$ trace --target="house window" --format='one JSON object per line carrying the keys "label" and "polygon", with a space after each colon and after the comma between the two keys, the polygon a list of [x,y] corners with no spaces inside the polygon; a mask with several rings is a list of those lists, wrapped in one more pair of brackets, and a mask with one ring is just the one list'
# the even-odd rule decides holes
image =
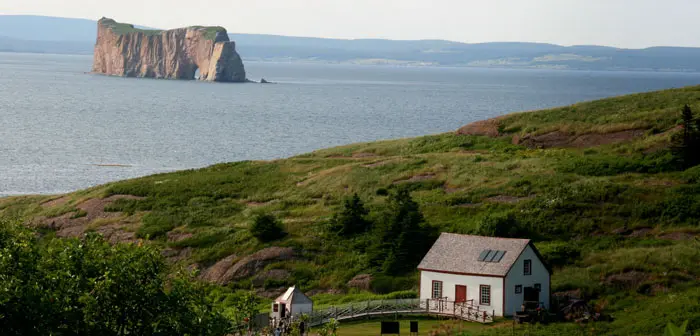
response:
{"label": "house window", "polygon": [[526,260],[524,260],[524,275],[531,275],[532,273],[532,260],[528,259]]}
{"label": "house window", "polygon": [[537,283],[538,284],[534,284],[534,288],[538,291],[541,291],[541,284]]}
{"label": "house window", "polygon": [[522,289],[523,289],[522,285],[516,285],[515,288],[515,294],[520,294],[522,293]]}
{"label": "house window", "polygon": [[435,299],[441,298],[442,296],[443,282],[441,281],[434,281],[436,280],[432,281],[432,298]]}
{"label": "house window", "polygon": [[481,285],[480,288],[480,305],[489,306],[490,306],[491,300],[491,286],[487,285]]}
{"label": "house window", "polygon": [[279,304],[274,304],[273,307],[273,312],[278,312],[279,310]]}

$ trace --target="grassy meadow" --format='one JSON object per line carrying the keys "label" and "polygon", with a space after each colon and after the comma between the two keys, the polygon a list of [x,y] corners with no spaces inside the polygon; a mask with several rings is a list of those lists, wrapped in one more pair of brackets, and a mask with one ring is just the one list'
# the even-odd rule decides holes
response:
{"label": "grassy meadow", "polygon": [[[304,291],[337,292],[316,297],[321,305],[365,300],[400,290],[415,294],[418,273],[387,279],[372,288],[376,294],[347,287],[347,282],[359,274],[376,272],[368,264],[361,239],[330,242],[326,228],[328,219],[339,210],[344,199],[357,193],[370,210],[370,217],[377,217],[387,203],[387,195],[397,188],[409,188],[427,222],[439,232],[474,233],[486,222],[506,223],[533,240],[554,269],[553,292],[576,292],[615,320],[586,327],[562,324],[517,330],[530,335],[570,334],[661,335],[666,322],[677,323],[690,319],[690,328],[700,329],[700,241],[700,166],[686,170],[676,169],[669,147],[685,103],[700,113],[700,87],[684,88],[612,98],[547,110],[507,115],[498,119],[499,136],[493,137],[449,133],[341,146],[280,160],[237,162],[116,182],[68,194],[66,204],[48,208],[40,204],[62,196],[13,197],[0,200],[0,215],[30,220],[70,214],[77,218],[85,215],[77,206],[87,200],[115,195],[132,195],[140,198],[121,199],[107,206],[104,211],[121,213],[117,218],[99,219],[90,223],[91,230],[117,222],[132,223],[124,228],[159,247],[192,252],[177,262],[185,266],[195,265],[203,270],[226,257],[235,256],[233,262],[269,246],[292,247],[298,255],[294,261],[270,263],[265,270],[287,270],[289,278],[265,282],[264,289],[297,284]],[[622,143],[564,148],[535,148],[514,144],[513,138],[558,132],[570,136],[613,134],[633,130],[640,135]],[[266,213],[278,217],[289,234],[282,240],[262,244],[252,237],[248,229],[254,215]],[[375,327],[360,323],[343,326],[339,335],[369,335]],[[469,334],[501,335],[499,327],[465,331]],[[232,291],[251,287],[251,278],[226,285]],[[167,238],[174,233],[188,236],[176,242]]]}

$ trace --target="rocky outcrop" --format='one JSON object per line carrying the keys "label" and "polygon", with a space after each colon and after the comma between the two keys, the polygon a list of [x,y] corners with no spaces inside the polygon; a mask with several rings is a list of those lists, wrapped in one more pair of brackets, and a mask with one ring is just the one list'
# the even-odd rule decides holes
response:
{"label": "rocky outcrop", "polygon": [[371,288],[371,283],[373,278],[372,275],[368,274],[361,274],[356,276],[347,283],[347,287],[354,288],[362,290],[370,290]]}
{"label": "rocky outcrop", "polygon": [[206,281],[224,285],[234,280],[238,280],[248,278],[262,272],[267,265],[279,261],[287,261],[295,259],[295,254],[293,249],[280,247],[270,247],[259,251],[240,260],[234,263],[238,258],[234,255],[221,260],[202,273],[201,278]]}
{"label": "rocky outcrop", "polygon": [[457,135],[472,135],[481,136],[498,137],[500,134],[499,130],[500,126],[500,117],[496,118],[490,119],[474,122],[464,126],[457,130]]}
{"label": "rocky outcrop", "polygon": [[[174,79],[196,79],[219,82],[246,82],[245,70],[241,58],[235,49],[235,42],[229,40],[226,30],[220,27],[192,27],[161,31],[136,29],[132,25],[119,23],[111,19],[103,18],[98,23],[98,34],[94,54],[93,72],[97,73],[117,76]],[[195,77],[199,69],[199,79]]]}

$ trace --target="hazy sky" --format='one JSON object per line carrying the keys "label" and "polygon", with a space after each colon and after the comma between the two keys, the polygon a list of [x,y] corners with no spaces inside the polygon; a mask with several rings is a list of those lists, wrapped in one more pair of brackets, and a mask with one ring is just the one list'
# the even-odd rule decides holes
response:
{"label": "hazy sky", "polygon": [[31,14],[98,19],[104,15],[120,21],[161,28],[173,28],[189,25],[222,25],[232,32],[344,38],[439,39],[469,42],[512,41],[545,42],[568,45],[579,44],[593,44],[635,48],[660,45],[689,46],[700,46],[700,1],[696,0],[420,0],[197,0],[193,1],[171,0],[0,0],[0,14]]}

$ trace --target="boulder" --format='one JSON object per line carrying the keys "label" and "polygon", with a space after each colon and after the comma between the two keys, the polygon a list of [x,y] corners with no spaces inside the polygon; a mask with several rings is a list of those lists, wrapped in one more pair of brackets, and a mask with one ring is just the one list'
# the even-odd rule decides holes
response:
{"label": "boulder", "polygon": [[474,135],[479,136],[498,137],[500,134],[499,129],[500,127],[501,117],[496,118],[474,122],[470,124],[463,126],[455,132],[459,135]]}
{"label": "boulder", "polygon": [[229,269],[233,266],[233,261],[237,258],[236,255],[231,255],[219,261],[201,273],[200,278],[205,281],[220,284],[225,284],[231,281],[230,279],[226,279],[225,275]]}
{"label": "boulder", "polygon": [[294,250],[290,248],[276,247],[271,247],[259,251],[240,260],[234,264],[237,257],[234,255],[229,256],[221,260],[203,272],[201,278],[206,281],[223,285],[227,284],[233,280],[238,280],[248,278],[262,272],[267,265],[279,261],[293,260],[295,256]]}
{"label": "boulder", "polygon": [[352,279],[347,283],[348,287],[355,288],[363,290],[370,290],[372,278],[372,275],[368,274],[359,274]]}

